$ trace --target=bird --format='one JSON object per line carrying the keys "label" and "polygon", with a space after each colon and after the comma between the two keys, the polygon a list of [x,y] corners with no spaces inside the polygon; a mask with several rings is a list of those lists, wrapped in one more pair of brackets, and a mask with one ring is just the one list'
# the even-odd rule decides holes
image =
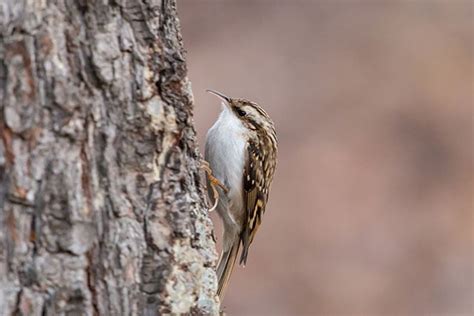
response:
{"label": "bird", "polygon": [[[205,150],[205,158],[213,175],[208,179],[212,184],[208,188],[210,198],[215,200],[215,207],[223,223],[223,236],[222,249],[219,259],[216,272],[218,279],[217,296],[222,300],[238,255],[240,246],[242,246],[239,262],[240,266],[246,264],[250,246],[261,224],[269,196],[270,188],[276,168],[278,143],[274,123],[264,109],[256,103],[242,98],[232,98],[214,90],[205,90],[221,99],[222,110],[217,120],[209,130],[206,137]],[[217,198],[215,193],[216,189],[218,193]]]}

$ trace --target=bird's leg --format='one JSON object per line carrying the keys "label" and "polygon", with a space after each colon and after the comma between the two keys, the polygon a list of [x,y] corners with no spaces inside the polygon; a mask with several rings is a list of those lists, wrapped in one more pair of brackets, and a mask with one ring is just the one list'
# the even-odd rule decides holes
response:
{"label": "bird's leg", "polygon": [[211,212],[216,208],[219,201],[219,194],[217,190],[216,186],[220,187],[224,192],[228,193],[228,188],[223,184],[215,177],[213,175],[212,170],[208,162],[203,159],[201,159],[201,167],[205,172],[209,180],[209,183],[211,187],[213,194],[214,203],[212,207],[208,211]]}
{"label": "bird's leg", "polygon": [[206,173],[208,176],[210,182],[215,186],[217,185],[227,193],[229,192],[229,189],[216,178],[213,175],[212,170],[208,162],[202,159],[201,160],[201,169],[203,169]]}

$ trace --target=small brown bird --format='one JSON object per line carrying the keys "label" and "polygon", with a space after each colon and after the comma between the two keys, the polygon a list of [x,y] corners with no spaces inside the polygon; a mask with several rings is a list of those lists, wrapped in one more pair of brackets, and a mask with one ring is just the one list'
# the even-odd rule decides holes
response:
{"label": "small brown bird", "polygon": [[219,261],[217,270],[218,282],[218,294],[221,300],[233,269],[241,243],[243,248],[240,257],[240,264],[246,264],[249,248],[262,221],[277,160],[277,138],[273,122],[265,111],[256,103],[243,99],[231,98],[212,90],[206,90],[222,99],[223,108],[218,119],[208,132],[205,149],[205,158],[208,162],[214,176],[225,188],[221,186],[217,189],[219,194],[216,209],[223,221],[224,230],[223,243],[223,248]]}

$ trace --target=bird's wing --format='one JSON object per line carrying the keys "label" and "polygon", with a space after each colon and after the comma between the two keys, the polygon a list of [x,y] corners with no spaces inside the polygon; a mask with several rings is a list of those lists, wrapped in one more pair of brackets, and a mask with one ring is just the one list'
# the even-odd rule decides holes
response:
{"label": "bird's wing", "polygon": [[269,168],[265,165],[267,161],[260,150],[260,146],[256,143],[249,141],[247,149],[247,155],[243,175],[243,201],[247,216],[244,225],[244,229],[241,234],[241,238],[243,246],[240,263],[245,265],[247,258],[249,246],[251,244],[261,222],[268,196],[268,188],[265,182],[265,178],[264,171]]}

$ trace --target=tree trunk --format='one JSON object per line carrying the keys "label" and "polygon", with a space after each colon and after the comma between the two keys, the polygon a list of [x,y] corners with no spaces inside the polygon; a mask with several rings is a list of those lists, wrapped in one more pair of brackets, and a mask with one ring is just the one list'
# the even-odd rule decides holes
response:
{"label": "tree trunk", "polygon": [[211,222],[207,215],[199,169],[199,156],[192,119],[192,94],[186,74],[185,59],[174,0],[49,1],[3,0],[0,6],[0,136],[0,310],[3,314],[44,315],[151,315],[171,313],[218,314],[214,267],[216,256]]}

